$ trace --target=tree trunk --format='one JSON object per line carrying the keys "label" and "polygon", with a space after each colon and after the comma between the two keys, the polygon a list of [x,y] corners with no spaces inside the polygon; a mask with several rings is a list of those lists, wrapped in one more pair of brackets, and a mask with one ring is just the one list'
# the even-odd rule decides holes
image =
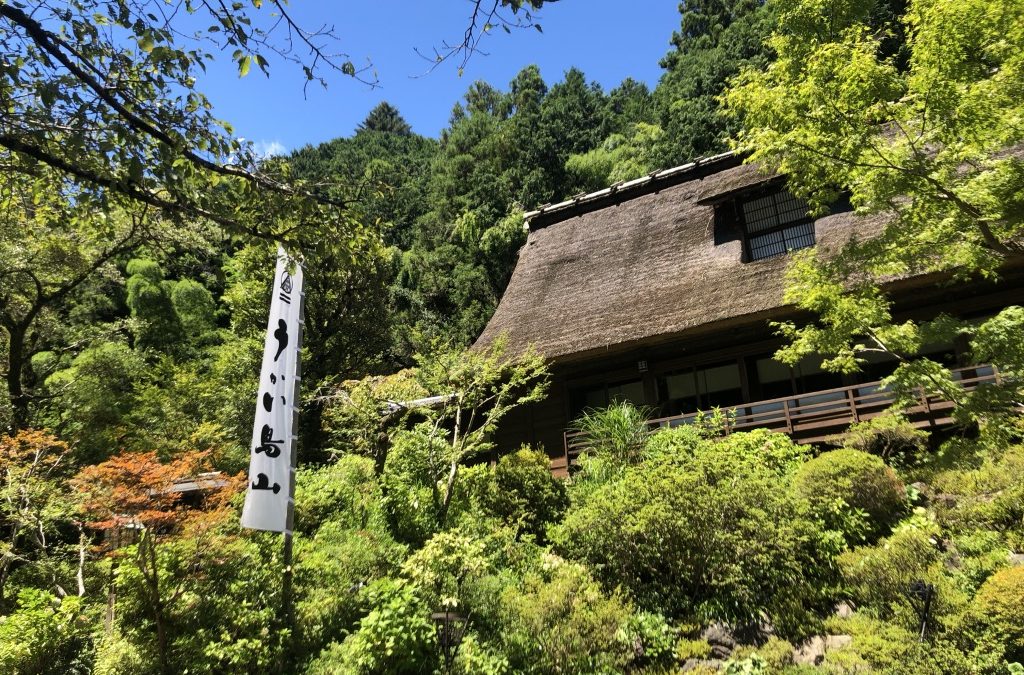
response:
{"label": "tree trunk", "polygon": [[28,426],[29,410],[29,397],[23,387],[23,375],[26,362],[24,356],[25,326],[8,326],[9,337],[8,354],[8,370],[6,378],[9,398],[12,406],[13,424],[10,430],[11,435]]}
{"label": "tree trunk", "polygon": [[144,568],[144,578],[146,579],[150,594],[150,602],[157,635],[157,644],[162,674],[167,675],[174,675],[169,658],[169,642],[163,612],[163,604],[160,591],[159,578],[159,569],[155,545],[152,539],[154,535],[147,531],[142,533],[139,544],[140,548],[140,561]]}
{"label": "tree trunk", "polygon": [[439,524],[442,528],[446,525],[447,517],[452,497],[453,497],[455,483],[459,464],[457,458],[451,465],[448,477],[439,520]]}
{"label": "tree trunk", "polygon": [[6,611],[5,602],[5,587],[9,570],[9,562],[4,556],[4,560],[0,560],[0,611]]}
{"label": "tree trunk", "polygon": [[83,527],[79,525],[80,540],[79,543],[79,562],[76,576],[78,597],[84,597],[86,593],[84,574],[86,559],[88,541]]}

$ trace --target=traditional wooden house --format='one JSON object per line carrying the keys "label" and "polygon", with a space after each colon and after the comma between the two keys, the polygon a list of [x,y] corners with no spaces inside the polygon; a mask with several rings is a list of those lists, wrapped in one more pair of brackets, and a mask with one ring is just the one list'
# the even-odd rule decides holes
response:
{"label": "traditional wooden house", "polygon": [[[768,177],[730,153],[688,164],[531,212],[526,217],[528,236],[505,294],[477,344],[487,344],[503,333],[514,351],[531,344],[551,362],[552,387],[546,400],[509,415],[497,436],[498,448],[505,451],[525,442],[543,446],[551,456],[553,469],[562,473],[575,456],[569,424],[585,409],[625,399],[656,411],[652,424],[673,425],[690,421],[698,410],[735,409],[735,429],[767,427],[790,433],[801,442],[819,441],[855,420],[869,418],[884,409],[891,400],[877,383],[894,365],[881,359],[854,377],[824,372],[813,359],[791,369],[771,357],[782,343],[768,323],[773,320],[801,318],[795,308],[783,304],[783,275],[791,250],[812,246],[837,247],[854,235],[863,237],[879,230],[881,219],[858,216],[841,203],[826,217],[811,219],[806,205],[789,193],[779,177]],[[967,317],[988,315],[1020,298],[1023,275],[1010,275],[998,286],[981,283],[951,287],[921,276],[891,284],[900,314],[928,319],[941,311]],[[933,345],[931,355],[956,367],[966,388],[999,376],[988,367],[967,367],[963,345]],[[919,426],[948,424],[949,403],[923,397],[919,407],[908,412]]]}

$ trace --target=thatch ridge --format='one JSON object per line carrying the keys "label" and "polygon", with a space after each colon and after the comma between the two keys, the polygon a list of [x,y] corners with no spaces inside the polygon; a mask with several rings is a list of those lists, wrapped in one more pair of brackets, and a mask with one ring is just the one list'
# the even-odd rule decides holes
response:
{"label": "thatch ridge", "polygon": [[630,181],[621,181],[603,189],[574,196],[559,203],[543,205],[537,209],[524,214],[526,230],[532,230],[563,219],[601,208],[651,192],[659,190],[712,173],[720,172],[725,167],[733,166],[742,161],[742,156],[732,151],[697,159],[691,162],[667,169],[659,170]]}

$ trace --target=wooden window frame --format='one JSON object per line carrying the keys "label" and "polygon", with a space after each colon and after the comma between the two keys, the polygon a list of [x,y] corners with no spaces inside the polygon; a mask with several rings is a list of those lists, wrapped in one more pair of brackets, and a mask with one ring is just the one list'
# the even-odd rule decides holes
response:
{"label": "wooden window frame", "polygon": [[[780,220],[779,196],[788,194],[792,199],[800,199],[791,194],[785,186],[776,185],[771,188],[739,195],[735,199],[733,204],[734,212],[743,235],[744,257],[744,262],[752,262],[769,259],[787,254],[791,251],[811,247],[817,244],[817,236],[814,218],[807,214],[800,218],[788,221],[753,232],[749,231],[743,204],[768,197],[772,197],[772,206],[776,220]],[[794,249],[788,248],[780,252],[758,257],[754,257],[751,240],[756,237],[762,237],[810,224],[810,232],[811,244]]]}
{"label": "wooden window frame", "polygon": [[[716,245],[740,238],[742,245],[741,262],[745,263],[769,259],[783,255],[793,250],[798,250],[816,245],[817,241],[817,233],[814,218],[807,214],[800,218],[759,230],[753,232],[749,230],[743,206],[749,202],[771,196],[776,219],[779,219],[778,195],[788,194],[791,198],[798,199],[788,191],[784,183],[780,181],[736,194],[715,206],[715,241]],[[810,225],[811,243],[805,246],[755,258],[751,243],[751,239],[782,232],[788,229]]]}

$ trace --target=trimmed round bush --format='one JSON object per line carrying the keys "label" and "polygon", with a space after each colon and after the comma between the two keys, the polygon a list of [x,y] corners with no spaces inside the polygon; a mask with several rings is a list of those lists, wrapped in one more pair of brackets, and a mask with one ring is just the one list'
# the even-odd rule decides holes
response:
{"label": "trimmed round bush", "polygon": [[1024,661],[1024,567],[1018,566],[1004,569],[992,575],[980,588],[973,601],[972,612],[994,642],[1000,644],[1005,649],[1004,658],[1010,662]]}
{"label": "trimmed round bush", "polygon": [[842,532],[848,542],[872,541],[886,532],[906,512],[907,501],[905,488],[895,472],[880,458],[858,450],[841,449],[824,453],[802,465],[794,475],[793,486],[797,494],[807,499],[829,527]]}

